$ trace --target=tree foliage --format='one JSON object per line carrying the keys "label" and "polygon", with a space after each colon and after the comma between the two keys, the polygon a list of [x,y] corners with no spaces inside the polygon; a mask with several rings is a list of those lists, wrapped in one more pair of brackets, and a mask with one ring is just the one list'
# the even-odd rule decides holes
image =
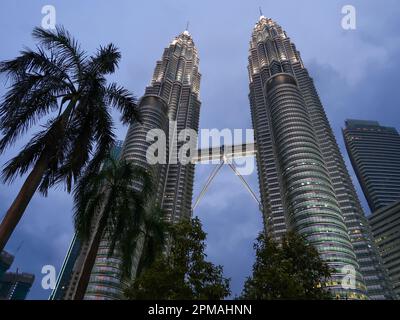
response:
{"label": "tree foliage", "polygon": [[253,266],[253,274],[246,280],[241,297],[243,299],[258,300],[281,299],[330,299],[331,295],[327,287],[327,283],[330,278],[332,270],[320,257],[318,252],[313,246],[308,244],[302,237],[293,232],[289,232],[282,238],[282,243],[278,243],[264,234],[260,234],[254,246],[256,253],[256,260]]}
{"label": "tree foliage", "polygon": [[[78,237],[82,240],[89,240],[94,230],[93,226],[98,222],[96,231],[98,238],[106,237],[109,241],[109,256],[113,255],[117,247],[122,259],[122,277],[131,277],[133,253],[138,249],[143,252],[138,268],[141,269],[153,262],[157,253],[161,251],[165,243],[166,224],[163,218],[165,213],[153,202],[152,193],[154,183],[151,174],[147,171],[123,159],[117,160],[110,156],[97,174],[89,173],[81,178],[74,190],[74,209],[75,227]],[[137,248],[140,241],[142,243],[141,248]]]}
{"label": "tree foliage", "polygon": [[79,178],[83,170],[98,171],[99,167],[114,143],[115,136],[112,132],[114,125],[111,115],[112,107],[121,112],[121,121],[126,125],[138,119],[138,113],[136,99],[129,91],[115,83],[108,83],[107,76],[117,69],[122,55],[116,46],[111,43],[105,46],[100,46],[95,54],[90,55],[82,49],[77,41],[62,26],[57,26],[56,30],[46,30],[39,28],[33,29],[33,37],[38,42],[35,50],[25,49],[14,59],[0,62],[0,74],[5,74],[10,85],[0,104],[0,154],[28,131],[32,128],[39,129],[18,155],[6,164],[1,177],[3,181],[10,182],[19,175],[23,175],[40,160],[45,163],[46,169],[41,177],[39,189],[43,194],[47,194],[48,188],[61,182],[65,182],[68,192],[72,189],[73,182]]}
{"label": "tree foliage", "polygon": [[7,91],[0,101],[0,155],[29,131],[34,133],[29,141],[18,154],[6,163],[1,173],[0,180],[10,183],[17,177],[29,173],[18,194],[5,215],[0,226],[0,252],[4,247],[19,222],[35,192],[38,190],[46,196],[50,187],[63,183],[69,193],[84,171],[96,173],[114,144],[115,136],[113,132],[114,124],[111,114],[113,108],[120,112],[122,123],[127,124],[139,119],[136,99],[129,91],[115,83],[108,83],[108,76],[117,70],[122,55],[116,46],[111,43],[105,46],[100,46],[96,53],[90,55],[82,49],[76,40],[62,27],[58,26],[55,30],[33,29],[33,36],[37,43],[36,50],[25,49],[14,59],[0,62],[0,75],[5,75],[7,79]]}
{"label": "tree foliage", "polygon": [[183,299],[187,300],[208,299],[217,300],[222,299],[230,294],[230,280],[223,276],[223,268],[206,261],[205,246],[206,235],[202,229],[201,221],[196,218],[191,220],[184,220],[174,225],[169,228],[169,245],[166,253],[161,253],[152,265],[141,273],[134,281],[124,294],[130,299],[157,299],[168,300]]}

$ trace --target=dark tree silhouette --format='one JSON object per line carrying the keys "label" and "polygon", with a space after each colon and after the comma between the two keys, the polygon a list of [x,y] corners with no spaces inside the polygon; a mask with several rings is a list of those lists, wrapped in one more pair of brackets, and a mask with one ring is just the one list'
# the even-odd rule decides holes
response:
{"label": "dark tree silhouette", "polygon": [[82,177],[74,189],[74,197],[75,205],[74,209],[75,227],[78,238],[84,241],[91,241],[91,245],[85,261],[82,274],[77,287],[76,299],[83,299],[101,240],[104,236],[110,242],[109,256],[113,255],[116,248],[122,260],[122,266],[121,279],[131,277],[133,255],[137,251],[140,256],[137,272],[147,267],[154,261],[156,256],[164,248],[167,224],[163,221],[164,213],[153,200],[153,190],[154,184],[150,173],[124,160],[116,160],[110,157],[98,173],[91,173]]}
{"label": "dark tree silhouette", "polygon": [[293,232],[289,232],[284,236],[281,245],[263,234],[260,234],[254,246],[256,253],[256,260],[253,266],[253,275],[249,277],[245,283],[241,298],[253,300],[288,299],[332,299],[331,293],[327,289],[327,283],[330,278],[332,270],[320,257],[318,252],[313,246],[308,244],[302,237]]}
{"label": "dark tree silhouette", "polygon": [[154,299],[173,300],[180,299],[191,300],[204,299],[219,300],[227,297],[230,293],[229,279],[224,278],[222,266],[215,266],[210,262],[205,261],[206,256],[204,252],[206,235],[202,229],[200,219],[196,218],[191,220],[184,220],[171,227],[169,231],[170,243],[169,248],[166,253],[162,253],[149,268],[145,268],[126,291],[125,294],[129,299]]}
{"label": "dark tree silhouette", "polygon": [[10,183],[17,176],[29,173],[23,185],[0,225],[0,252],[4,247],[21,218],[32,197],[37,190],[46,195],[49,188],[61,182],[66,184],[67,192],[71,190],[73,184],[80,176],[83,170],[98,171],[100,165],[114,143],[113,124],[110,112],[113,107],[122,112],[121,121],[126,124],[138,118],[135,98],[125,89],[115,83],[107,83],[106,77],[117,69],[121,54],[113,44],[102,47],[93,55],[89,56],[63,27],[58,27],[54,32],[37,28],[33,29],[33,36],[38,42],[36,50],[24,49],[16,59],[0,62],[0,73],[5,74],[10,85],[0,104],[0,154],[31,128],[40,128],[19,154],[7,163],[2,173],[2,181]]}

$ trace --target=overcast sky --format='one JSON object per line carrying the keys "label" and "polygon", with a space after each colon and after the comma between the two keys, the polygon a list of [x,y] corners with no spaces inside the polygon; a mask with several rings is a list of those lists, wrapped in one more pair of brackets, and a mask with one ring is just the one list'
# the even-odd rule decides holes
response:
{"label": "overcast sky", "polygon": [[[80,42],[85,50],[92,52],[101,44],[112,42],[122,50],[122,59],[120,67],[113,78],[140,97],[151,79],[156,60],[160,59],[164,47],[190,23],[190,30],[199,51],[202,77],[200,128],[251,128],[248,94],[247,59],[251,30],[258,19],[258,7],[262,6],[264,15],[277,21],[285,29],[300,51],[305,64],[314,80],[341,149],[345,152],[340,129],[347,118],[378,120],[382,124],[399,128],[400,20],[400,3],[395,0],[344,0],[241,1],[225,0],[184,1],[180,0],[113,1],[97,0],[78,1],[0,0],[0,60],[11,59],[25,46],[33,46],[31,35],[32,28],[40,25],[43,16],[40,11],[45,4],[55,5],[57,22],[65,26]],[[252,243],[261,229],[261,217],[256,204],[229,168],[224,168],[195,212],[201,219],[208,234],[208,254],[211,261],[223,265],[226,275],[232,278],[233,295],[240,293],[244,279],[249,275],[253,261]],[[61,188],[50,192],[47,198],[35,195],[6,249],[17,256],[12,268],[36,274],[37,278],[28,299],[47,299],[50,293],[40,287],[42,265],[53,265],[59,271],[73,232],[71,211],[72,205],[71,196]],[[4,215],[24,180],[19,179],[9,186],[0,184],[0,218]],[[342,6],[352,4],[357,10],[357,30],[344,30],[341,26]],[[196,167],[195,196],[199,193],[212,168],[209,164]],[[29,135],[0,156],[0,167],[14,155],[28,139]],[[115,130],[119,139],[124,139],[127,129],[119,124],[115,115]],[[256,173],[246,178],[258,195]],[[4,78],[0,78],[0,95],[5,93]],[[346,162],[354,181],[354,174],[345,155]],[[365,200],[359,191],[366,212]]]}

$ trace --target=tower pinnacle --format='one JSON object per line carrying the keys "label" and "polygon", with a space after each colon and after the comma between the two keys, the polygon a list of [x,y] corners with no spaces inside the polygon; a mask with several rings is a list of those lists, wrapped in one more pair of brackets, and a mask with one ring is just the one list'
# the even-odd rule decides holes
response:
{"label": "tower pinnacle", "polygon": [[190,36],[189,29],[190,22],[188,20],[186,26],[186,27],[183,33],[184,34],[188,36]]}
{"label": "tower pinnacle", "polygon": [[266,18],[265,17],[263,14],[261,6],[259,8],[259,13],[260,15],[259,20],[264,19],[262,18]]}

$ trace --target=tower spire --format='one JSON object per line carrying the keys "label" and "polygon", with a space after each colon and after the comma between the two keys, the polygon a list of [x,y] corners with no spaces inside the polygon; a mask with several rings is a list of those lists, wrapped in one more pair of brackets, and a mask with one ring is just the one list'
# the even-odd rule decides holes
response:
{"label": "tower spire", "polygon": [[262,7],[260,5],[259,10],[259,15],[260,13],[259,20],[260,20],[266,17],[263,15]]}
{"label": "tower spire", "polygon": [[189,27],[190,23],[191,22],[187,21],[185,30],[184,30],[183,34],[189,36],[190,36],[190,34],[188,30],[189,30]]}

